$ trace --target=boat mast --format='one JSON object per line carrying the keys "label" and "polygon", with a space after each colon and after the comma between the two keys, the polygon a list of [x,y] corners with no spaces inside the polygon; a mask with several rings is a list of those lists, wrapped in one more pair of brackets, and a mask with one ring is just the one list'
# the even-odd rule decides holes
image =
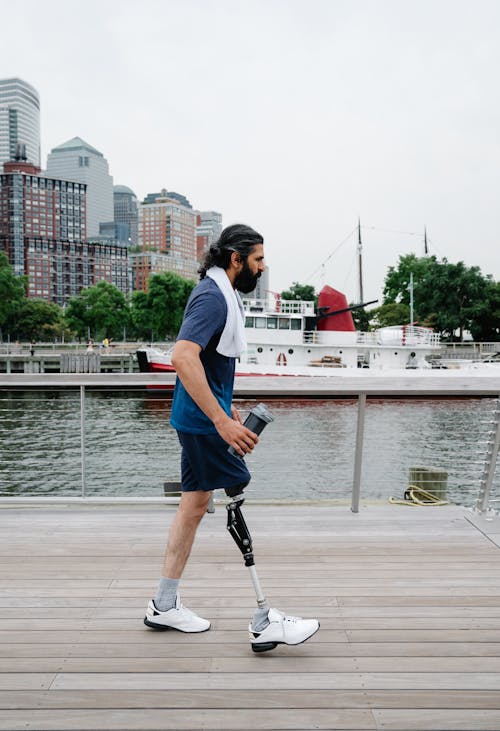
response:
{"label": "boat mast", "polygon": [[362,250],[361,229],[360,220],[358,217],[358,280],[359,287],[358,298],[358,302],[361,303],[364,301],[363,296],[363,289],[362,266]]}
{"label": "boat mast", "polygon": [[408,290],[409,288],[410,296],[410,325],[413,326],[414,322],[414,294],[413,296],[414,289],[413,276],[413,272],[410,272],[410,280]]}

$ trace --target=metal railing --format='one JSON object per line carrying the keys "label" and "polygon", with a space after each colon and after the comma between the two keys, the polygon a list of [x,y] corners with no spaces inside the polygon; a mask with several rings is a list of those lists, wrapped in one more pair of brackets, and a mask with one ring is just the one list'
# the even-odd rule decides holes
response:
{"label": "metal railing", "polygon": [[415,345],[426,345],[436,347],[440,345],[440,335],[427,328],[417,326],[403,325],[399,326],[381,328],[377,330],[368,332],[358,332],[358,336],[357,340],[358,344],[373,345],[408,346]]}
{"label": "metal railing", "polygon": [[273,313],[280,314],[315,315],[315,304],[311,301],[287,300],[265,298],[252,300],[243,298],[242,302],[246,311],[257,314],[260,312],[269,314]]}
{"label": "metal railing", "polygon": [[[380,405],[380,399],[417,397],[424,399],[429,397],[472,396],[489,397],[488,407],[480,410],[474,426],[476,433],[468,434],[469,427],[463,427],[461,432],[452,423],[450,430],[455,441],[455,451],[448,446],[438,467],[443,468],[451,466],[461,470],[460,460],[469,467],[475,466],[480,473],[480,480],[470,476],[462,482],[476,487],[476,509],[485,513],[494,505],[492,493],[500,441],[500,379],[496,377],[451,377],[441,374],[431,378],[397,379],[387,377],[334,379],[322,377],[305,379],[295,378],[238,378],[235,387],[235,398],[261,400],[295,398],[348,399],[356,403],[355,425],[351,424],[353,448],[351,499],[351,510],[358,513],[360,505],[362,477],[366,459],[365,446],[367,434],[367,411]],[[145,386],[173,386],[174,376],[162,374],[88,374],[79,375],[61,374],[0,375],[0,392],[29,390],[40,391],[68,389],[79,394],[79,426],[80,498],[88,498],[87,482],[88,432],[86,409],[88,390],[138,389],[142,401]],[[276,436],[275,450],[284,437],[282,433]],[[440,422],[436,425],[439,440],[442,427]],[[376,438],[370,426],[368,439]],[[466,437],[470,437],[470,446],[465,448]],[[396,447],[389,443],[388,452]]]}

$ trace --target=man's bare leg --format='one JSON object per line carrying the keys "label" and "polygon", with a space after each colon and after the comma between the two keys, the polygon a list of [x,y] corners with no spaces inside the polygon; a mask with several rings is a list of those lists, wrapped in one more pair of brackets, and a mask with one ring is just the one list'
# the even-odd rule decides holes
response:
{"label": "man's bare leg", "polygon": [[206,512],[211,492],[196,491],[183,493],[178,510],[170,529],[163,571],[156,596],[148,605],[144,622],[147,626],[157,629],[167,629],[171,628],[186,632],[203,632],[210,628],[210,623],[182,605],[177,589],[178,584],[190,554],[198,525]]}
{"label": "man's bare leg", "polygon": [[180,579],[190,554],[198,526],[205,514],[212,493],[203,491],[182,492],[180,504],[170,529],[162,576],[174,579]]}

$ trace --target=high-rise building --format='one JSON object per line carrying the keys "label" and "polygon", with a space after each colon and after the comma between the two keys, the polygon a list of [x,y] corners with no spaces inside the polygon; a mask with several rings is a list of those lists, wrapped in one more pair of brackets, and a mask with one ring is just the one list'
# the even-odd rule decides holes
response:
{"label": "high-rise building", "polygon": [[27,158],[36,166],[40,167],[40,104],[38,92],[31,85],[19,78],[0,79],[0,171],[3,163],[14,160],[16,144],[20,143],[26,145]]}
{"label": "high-rise building", "polygon": [[222,214],[212,211],[197,211],[197,226],[196,230],[197,244],[197,261],[201,262],[206,252],[212,243],[218,240],[222,231]]}
{"label": "high-rise building", "polygon": [[184,196],[173,197],[164,190],[159,194],[150,194],[140,206],[139,213],[139,244],[142,249],[141,253],[131,254],[132,278],[134,289],[146,289],[148,275],[162,271],[171,271],[189,279],[196,279],[198,266],[196,256],[196,215],[192,208],[180,203],[181,199],[187,201]]}
{"label": "high-rise building", "polygon": [[103,278],[127,293],[128,289],[128,273],[127,246],[107,241],[86,242],[86,187],[84,183],[52,178],[41,174],[40,168],[22,159],[3,164],[3,172],[0,176],[0,249],[6,252],[15,275],[28,275],[28,296],[42,299],[62,305],[66,303],[69,297],[79,294],[82,288],[94,285]]}
{"label": "high-rise building", "polygon": [[184,195],[171,191],[167,191],[166,189],[162,189],[159,193],[153,193],[147,194],[143,202],[144,204],[148,204],[153,203],[159,198],[167,198],[171,200],[176,201],[181,205],[192,210],[192,206],[188,199]]}
{"label": "high-rise building", "polygon": [[87,193],[87,215],[86,222],[87,236],[91,238],[99,235],[99,223],[114,220],[113,188],[113,179],[109,172],[108,164],[103,154],[78,137],[76,137],[52,149],[47,160],[47,174],[52,177],[80,182],[86,185]]}
{"label": "high-rise building", "polygon": [[[120,185],[115,185],[113,189],[114,211],[114,223],[128,226],[128,234],[127,238],[130,240],[130,244],[134,246],[138,245],[138,201],[136,196],[132,190],[126,186]],[[125,229],[119,229],[123,232]]]}

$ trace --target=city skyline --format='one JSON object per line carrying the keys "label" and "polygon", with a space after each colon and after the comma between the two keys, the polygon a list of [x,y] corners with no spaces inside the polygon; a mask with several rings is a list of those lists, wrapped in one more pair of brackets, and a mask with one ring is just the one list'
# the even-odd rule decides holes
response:
{"label": "city skyline", "polygon": [[[21,77],[37,89],[41,100],[43,169],[48,150],[78,135],[104,153],[115,183],[131,187],[141,201],[147,193],[167,186],[194,201],[196,209],[221,211],[224,225],[240,220],[264,233],[272,289],[283,290],[294,281],[330,284],[356,299],[356,224],[360,216],[364,243],[364,299],[379,297],[387,267],[397,264],[399,254],[423,254],[423,227],[427,227],[430,254],[475,266],[499,280],[498,233],[498,104],[492,92],[499,53],[498,34],[500,8],[493,2],[482,0],[472,9],[466,2],[381,3],[313,2],[306,9],[296,2],[214,2],[208,7],[193,1],[182,5],[146,1],[141,9],[127,0],[120,5],[120,17],[91,0],[80,26],[80,38],[92,38],[93,54],[75,54],[70,42],[71,12],[62,2],[51,0],[42,8],[30,0],[21,7],[3,7],[2,14],[11,27],[22,27],[28,42],[23,55],[15,55],[15,34],[6,38],[2,54],[3,75]],[[46,55],[42,64],[34,63],[43,38]],[[70,64],[60,64],[61,54],[73,58]],[[50,23],[57,12],[57,34]],[[135,88],[133,104],[127,91]]]}

